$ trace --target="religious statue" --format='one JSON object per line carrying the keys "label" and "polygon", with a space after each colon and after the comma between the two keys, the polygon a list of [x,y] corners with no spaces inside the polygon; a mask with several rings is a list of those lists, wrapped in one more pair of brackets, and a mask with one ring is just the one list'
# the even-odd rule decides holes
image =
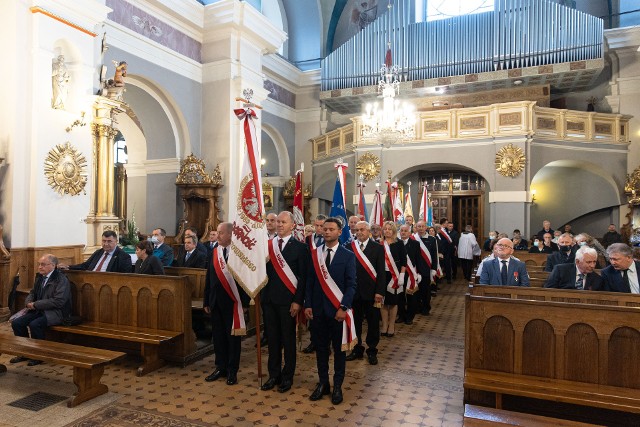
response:
{"label": "religious statue", "polygon": [[103,80],[102,83],[102,89],[101,94],[111,99],[122,101],[122,97],[124,92],[125,82],[125,78],[127,75],[127,64],[124,60],[120,62],[112,61],[116,68],[113,79]]}
{"label": "religious statue", "polygon": [[64,61],[64,55],[59,55],[56,59],[52,66],[52,108],[57,109],[64,109],[68,91],[68,85],[70,80],[70,76]]}

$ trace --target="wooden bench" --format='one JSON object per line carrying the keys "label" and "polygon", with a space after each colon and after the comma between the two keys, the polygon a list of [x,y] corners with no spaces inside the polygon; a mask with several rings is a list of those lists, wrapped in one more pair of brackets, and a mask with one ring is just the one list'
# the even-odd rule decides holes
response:
{"label": "wooden bench", "polygon": [[131,352],[139,352],[144,361],[136,374],[143,375],[156,369],[163,365],[165,360],[176,361],[184,364],[196,350],[195,335],[191,326],[191,285],[185,277],[156,276],[133,274],[90,272],[89,271],[69,271],[65,273],[71,282],[74,305],[73,313],[83,318],[83,324],[76,326],[55,326],[50,328],[53,338],[71,340],[76,336],[89,337],[93,338],[92,345]]}
{"label": "wooden bench", "polygon": [[573,421],[546,417],[524,413],[470,405],[465,405],[463,427],[489,427],[502,425],[507,426],[546,427],[552,426],[559,427],[592,427],[597,425]]}
{"label": "wooden bench", "polygon": [[[99,383],[104,371],[104,366],[125,355],[125,353],[85,347],[57,342],[33,339],[4,334],[0,334],[0,353],[18,356],[22,356],[55,364],[68,365],[73,367],[73,381],[78,390],[68,402],[68,407],[74,407],[81,403],[108,392],[108,386]],[[6,365],[0,365],[0,374],[7,371]]]}
{"label": "wooden bench", "polygon": [[191,294],[192,308],[195,309],[202,310],[203,306],[204,291],[206,284],[206,277],[207,269],[201,269],[181,267],[164,267],[165,274],[169,276],[184,276],[190,284],[192,293]]}
{"label": "wooden bench", "polygon": [[[640,365],[637,360],[640,343],[640,296],[601,292],[497,286],[472,286],[466,297],[465,322],[465,403],[501,406],[503,395],[517,396],[608,409],[623,418],[632,415],[639,420],[640,408]],[[563,413],[559,412],[552,415],[562,417]],[[619,304],[613,305],[616,299],[622,300]]]}

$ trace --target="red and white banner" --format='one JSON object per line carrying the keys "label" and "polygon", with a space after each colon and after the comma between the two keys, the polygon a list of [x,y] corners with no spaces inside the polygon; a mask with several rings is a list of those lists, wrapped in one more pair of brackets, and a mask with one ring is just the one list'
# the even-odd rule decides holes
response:
{"label": "red and white banner", "polygon": [[303,191],[303,183],[302,170],[298,170],[296,174],[296,183],[293,202],[293,213],[295,224],[296,225],[293,233],[295,238],[300,241],[304,243],[304,214]]}
{"label": "red and white banner", "polygon": [[387,290],[392,293],[396,290],[400,290],[397,292],[402,292],[401,286],[405,285],[400,283],[400,273],[396,265],[390,250],[390,246],[385,240],[383,244],[385,252],[385,261],[386,265],[385,270],[391,272],[391,278],[387,286]]}
{"label": "red and white banner", "polygon": [[421,255],[431,270],[432,268],[433,270],[433,261],[431,257],[431,255],[429,251],[426,247],[426,246],[417,232],[410,237],[413,239],[417,241],[420,245]]}
{"label": "red and white banner", "polygon": [[394,181],[392,185],[393,193],[394,198],[392,203],[393,209],[393,221],[397,223],[404,224],[404,216],[402,206],[402,202],[400,193],[400,189],[398,187],[398,183]]}
{"label": "red and white banner", "polygon": [[374,282],[376,281],[377,273],[375,269],[368,258],[360,248],[360,241],[352,241],[351,244],[352,249],[358,261],[368,274]]}
{"label": "red and white banner", "polygon": [[243,308],[238,289],[233,277],[227,266],[225,259],[224,261],[223,251],[221,251],[219,246],[216,246],[213,251],[212,258],[214,265],[214,270],[223,288],[233,302],[233,319],[231,333],[232,336],[239,336],[246,335],[246,326],[244,318]]}
{"label": "red and white banner", "polygon": [[424,220],[429,226],[428,216],[429,208],[428,201],[428,197],[427,182],[425,182],[423,186],[422,196],[421,198],[419,210],[419,220]]}
{"label": "red and white banner", "polygon": [[236,281],[247,293],[251,298],[255,297],[267,282],[266,261],[268,252],[267,245],[267,234],[265,230],[263,197],[262,192],[261,172],[259,168],[260,154],[260,141],[256,138],[257,133],[255,124],[256,116],[255,112],[249,108],[233,110],[237,118],[243,121],[243,129],[246,148],[236,199],[235,219],[233,221],[233,230],[228,265]]}
{"label": "red and white banner", "polygon": [[291,293],[295,295],[297,288],[298,280],[294,273],[284,258],[278,246],[278,237],[270,240],[268,245],[270,260],[274,269],[282,281]]}
{"label": "red and white banner", "polygon": [[414,266],[409,256],[407,254],[407,261],[406,265],[407,279],[406,291],[409,295],[413,294],[417,290],[417,286],[419,282],[419,279],[417,271],[416,266]]}
{"label": "red and white banner", "polygon": [[374,197],[371,216],[370,221],[370,225],[376,224],[382,227],[384,222],[382,201],[381,192],[377,189],[376,189]]}

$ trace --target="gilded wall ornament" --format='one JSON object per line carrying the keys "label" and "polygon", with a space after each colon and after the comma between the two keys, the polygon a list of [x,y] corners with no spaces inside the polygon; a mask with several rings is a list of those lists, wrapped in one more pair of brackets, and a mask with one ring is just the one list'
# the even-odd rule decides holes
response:
{"label": "gilded wall ornament", "polygon": [[77,151],[68,141],[63,145],[59,144],[49,151],[44,166],[44,171],[49,184],[53,190],[62,195],[66,194],[77,195],[81,192],[86,195],[85,186],[87,182],[86,166],[87,162],[84,156]]}
{"label": "gilded wall ornament", "polygon": [[508,144],[500,149],[496,154],[495,163],[495,167],[497,172],[506,177],[514,177],[518,175],[523,171],[526,162],[526,158],[522,149],[511,144]]}
{"label": "gilded wall ornament", "polygon": [[370,153],[366,153],[362,156],[361,156],[356,164],[356,169],[358,172],[358,174],[363,176],[365,182],[369,182],[380,174],[381,168],[380,159],[376,156]]}
{"label": "gilded wall ornament", "polygon": [[[189,154],[181,163],[180,171],[176,179],[176,184],[214,184],[214,177],[207,174],[205,164],[203,160],[199,159],[192,154]],[[220,173],[219,168],[216,168],[217,172]]]}
{"label": "gilded wall ornament", "polygon": [[640,165],[631,174],[627,174],[626,179],[624,191],[628,198],[628,203],[631,205],[640,205]]}
{"label": "gilded wall ornament", "polygon": [[[297,177],[293,176],[287,182],[284,187],[283,192],[284,196],[287,197],[293,197],[295,192],[296,182],[296,178]],[[306,188],[304,188],[303,193],[303,197],[305,198],[309,198],[311,194],[311,184],[308,184]]]}

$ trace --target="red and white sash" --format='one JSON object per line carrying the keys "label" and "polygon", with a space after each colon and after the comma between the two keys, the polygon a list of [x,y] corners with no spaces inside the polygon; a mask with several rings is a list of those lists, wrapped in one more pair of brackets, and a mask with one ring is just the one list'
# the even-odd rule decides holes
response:
{"label": "red and white sash", "polygon": [[442,234],[445,239],[450,243],[452,243],[452,240],[448,233],[442,228],[441,228],[439,232],[441,234]]}
{"label": "red and white sash", "polygon": [[433,268],[432,265],[432,260],[431,255],[423,241],[418,233],[415,233],[410,237],[420,243],[420,252],[422,257],[425,261],[431,270]]}
{"label": "red and white sash", "polygon": [[[340,307],[343,296],[342,292],[331,276],[325,263],[323,252],[324,247],[322,246],[311,251],[312,259],[317,278],[324,293],[336,310]],[[343,324],[342,351],[352,350],[355,346],[357,342],[355,331],[355,326],[352,309],[348,309]]]}
{"label": "red and white sash", "polygon": [[361,249],[358,241],[352,241],[351,246],[355,255],[357,259],[361,265],[367,272],[373,281],[376,281],[377,273],[368,258]]}
{"label": "red and white sash", "polygon": [[237,336],[246,335],[246,327],[242,304],[236,283],[229,269],[223,255],[223,251],[221,251],[219,246],[216,246],[213,251],[212,260],[213,258],[214,268],[215,272],[223,288],[234,303],[233,312],[233,323],[231,331],[231,335]]}
{"label": "red and white sash", "polygon": [[270,260],[273,267],[281,280],[293,295],[295,295],[297,288],[298,280],[294,273],[285,260],[280,250],[277,242],[277,238],[269,240],[268,247]]}
{"label": "red and white sash", "polygon": [[392,255],[390,250],[390,246],[386,240],[383,243],[385,251],[385,261],[386,265],[385,270],[391,272],[391,279],[387,286],[387,290],[393,294],[396,289],[400,294],[403,290],[399,282],[400,274],[395,263]]}
{"label": "red and white sash", "polygon": [[407,282],[406,291],[409,295],[413,294],[417,290],[418,280],[418,275],[416,267],[413,264],[408,254],[407,257],[407,261],[406,265],[407,277],[408,277]]}

